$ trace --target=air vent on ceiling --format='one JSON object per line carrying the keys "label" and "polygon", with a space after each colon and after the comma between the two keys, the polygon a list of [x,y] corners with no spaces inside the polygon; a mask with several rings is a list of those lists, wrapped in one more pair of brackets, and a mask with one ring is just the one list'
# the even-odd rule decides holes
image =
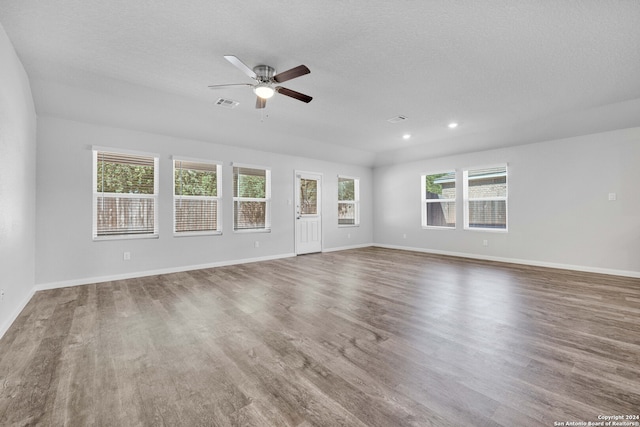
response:
{"label": "air vent on ceiling", "polygon": [[215,104],[221,106],[225,108],[232,109],[239,105],[239,102],[233,100],[221,98],[219,98],[216,102]]}
{"label": "air vent on ceiling", "polygon": [[398,116],[388,119],[387,121],[391,123],[398,123],[407,120],[407,117],[402,115],[398,115]]}

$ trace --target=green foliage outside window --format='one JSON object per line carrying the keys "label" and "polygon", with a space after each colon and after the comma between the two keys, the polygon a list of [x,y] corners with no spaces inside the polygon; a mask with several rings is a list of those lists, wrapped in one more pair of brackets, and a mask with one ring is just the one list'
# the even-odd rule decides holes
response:
{"label": "green foliage outside window", "polygon": [[355,200],[355,180],[346,178],[339,178],[338,183],[338,201],[351,201]]}
{"label": "green foliage outside window", "polygon": [[426,185],[426,191],[433,194],[442,195],[442,191],[443,189],[441,184],[434,183],[434,181],[446,175],[446,173],[440,173],[442,174],[425,175]]}
{"label": "green foliage outside window", "polygon": [[211,171],[188,169],[175,169],[175,195],[192,196],[200,196],[217,197],[217,175],[215,171]]}
{"label": "green foliage outside window", "polygon": [[115,163],[99,161],[97,171],[97,192],[129,194],[154,194],[154,167],[138,165]]}
{"label": "green foliage outside window", "polygon": [[248,175],[242,175],[241,173],[238,177],[238,188],[236,189],[237,193],[234,197],[259,198],[266,198],[266,176]]}

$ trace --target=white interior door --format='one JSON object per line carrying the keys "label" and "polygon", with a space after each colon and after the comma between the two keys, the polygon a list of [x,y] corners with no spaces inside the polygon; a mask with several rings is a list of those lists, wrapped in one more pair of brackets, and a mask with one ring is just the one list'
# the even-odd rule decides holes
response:
{"label": "white interior door", "polygon": [[322,251],[321,206],[321,191],[322,175],[317,173],[302,172],[296,171],[295,178],[296,183],[295,210],[295,224],[296,253],[297,255]]}

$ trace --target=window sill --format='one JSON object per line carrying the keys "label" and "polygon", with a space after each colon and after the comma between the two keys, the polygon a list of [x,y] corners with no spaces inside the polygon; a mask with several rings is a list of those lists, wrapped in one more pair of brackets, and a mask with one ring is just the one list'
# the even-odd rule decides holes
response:
{"label": "window sill", "polygon": [[505,234],[508,233],[508,229],[503,229],[483,228],[474,228],[466,227],[465,226],[464,231],[475,231],[482,232],[497,233],[501,233]]}
{"label": "window sill", "polygon": [[271,229],[270,228],[268,229],[246,229],[234,230],[234,233],[242,234],[255,233],[271,233]]}
{"label": "window sill", "polygon": [[452,227],[436,226],[422,226],[422,229],[427,230],[456,230],[456,227]]}
{"label": "window sill", "polygon": [[182,237],[203,236],[213,236],[222,235],[222,231],[213,231],[215,232],[207,231],[196,232],[198,231],[194,232],[175,232],[173,233],[173,237],[178,237],[178,238]]}
{"label": "window sill", "polygon": [[159,234],[148,235],[142,234],[136,235],[125,235],[103,236],[94,236],[92,240],[96,242],[101,241],[127,240],[140,239],[159,239]]}
{"label": "window sill", "polygon": [[358,227],[361,225],[359,224],[338,224],[338,228],[351,228]]}

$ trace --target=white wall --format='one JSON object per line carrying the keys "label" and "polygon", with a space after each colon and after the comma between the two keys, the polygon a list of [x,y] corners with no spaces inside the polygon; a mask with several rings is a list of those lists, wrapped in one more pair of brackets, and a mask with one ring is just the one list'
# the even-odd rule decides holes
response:
{"label": "white wall", "polygon": [[34,286],[35,202],[36,116],[29,83],[27,76],[4,30],[0,25],[0,288],[6,293],[0,301],[0,338],[30,297]]}
{"label": "white wall", "polygon": [[[514,147],[380,167],[374,170],[374,242],[381,245],[410,248],[431,252],[465,255],[480,258],[504,260],[635,276],[640,276],[640,127]],[[462,230],[462,203],[458,204],[457,219],[458,227],[454,230],[421,229],[420,174],[494,164],[507,163],[509,167],[508,233],[469,231]],[[608,201],[608,193],[616,193],[617,201]],[[461,183],[458,179],[458,194],[461,201]],[[483,247],[482,242],[486,239],[490,245]]]}
{"label": "white wall", "polygon": [[[128,277],[146,273],[187,269],[194,267],[293,255],[294,249],[293,207],[287,203],[294,197],[294,169],[324,173],[324,249],[328,250],[372,243],[435,252],[640,276],[640,199],[636,187],[640,179],[640,128],[624,130],[503,149],[407,163],[374,169],[282,155],[207,142],[182,139],[49,117],[40,117],[38,123],[38,137],[36,281],[40,288],[82,283],[116,277]],[[160,239],[92,241],[91,145],[118,147],[160,154]],[[420,173],[496,164],[509,163],[509,233],[462,231],[462,210],[457,211],[459,227],[455,230],[421,229]],[[223,161],[223,236],[172,237],[171,154]],[[272,167],[272,232],[244,234],[232,232],[231,161]],[[362,223],[359,228],[337,228],[337,174],[361,177]],[[124,250],[132,253],[132,260],[124,262],[122,258]],[[607,195],[615,191],[618,201],[609,202]],[[254,248],[254,240],[260,240],[260,248]],[[481,246],[484,239],[489,240],[489,247]]]}
{"label": "white wall", "polygon": [[[37,174],[36,283],[40,289],[55,286],[85,283],[108,278],[133,276],[151,272],[183,270],[193,267],[238,261],[288,256],[294,254],[294,170],[323,173],[323,229],[325,250],[371,244],[373,235],[372,200],[372,170],[366,167],[334,163],[246,149],[210,142],[181,139],[167,136],[103,126],[50,117],[38,117]],[[159,207],[159,239],[92,241],[92,145],[158,153],[160,157]],[[172,221],[172,155],[223,161],[223,235],[217,236],[174,237]],[[230,162],[267,166],[272,169],[272,233],[234,233],[232,221],[232,169]],[[337,174],[361,177],[361,226],[356,228],[337,228]],[[131,261],[123,261],[123,251],[131,251]],[[256,240],[260,242],[260,248],[253,247]]]}

